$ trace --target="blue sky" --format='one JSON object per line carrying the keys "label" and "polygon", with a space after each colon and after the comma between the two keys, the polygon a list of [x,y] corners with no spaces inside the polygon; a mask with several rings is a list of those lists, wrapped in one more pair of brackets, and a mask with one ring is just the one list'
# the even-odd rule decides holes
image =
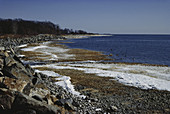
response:
{"label": "blue sky", "polygon": [[26,0],[0,0],[0,18],[20,18],[28,20],[46,21],[50,21],[56,24],[58,24],[63,28],[81,29],[85,30],[89,32],[108,33],[134,33],[157,34],[161,33],[170,34],[170,0],[83,0]]}

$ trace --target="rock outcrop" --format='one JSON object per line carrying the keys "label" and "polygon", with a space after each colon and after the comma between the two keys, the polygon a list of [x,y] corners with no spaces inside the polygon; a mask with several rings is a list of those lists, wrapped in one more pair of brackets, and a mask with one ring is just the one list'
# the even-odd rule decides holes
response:
{"label": "rock outcrop", "polygon": [[80,97],[76,96],[62,88],[62,87],[57,85],[54,83],[54,79],[46,75],[36,72],[35,72],[33,68],[31,68],[29,64],[24,64],[20,59],[15,52],[16,52],[15,48],[11,48],[12,46],[8,45],[10,46],[2,47],[0,49],[0,113],[19,114],[48,114],[69,113],[74,113],[76,112],[81,113],[85,113],[87,109],[92,111],[89,111],[95,113],[95,109],[93,112],[94,105],[92,108],[92,104],[88,105],[89,101],[88,99],[84,99]]}
{"label": "rock outcrop", "polygon": [[8,38],[10,37],[6,38],[0,39],[0,46],[4,46],[2,47],[0,47],[0,50],[7,48],[9,49],[10,48],[16,49],[15,47],[23,44],[34,43],[45,41],[58,40],[63,40],[67,38],[55,35],[45,34],[41,34],[39,35],[31,36],[19,38]]}
{"label": "rock outcrop", "polygon": [[[19,59],[12,51],[13,50],[1,50],[0,55],[0,112],[6,112],[18,114],[24,113],[28,113],[30,110],[30,113],[45,114],[53,114],[61,112],[61,109],[56,105],[47,105],[50,104],[55,104],[53,103],[49,103],[51,97],[50,90],[47,85],[48,84],[43,83],[44,81],[39,77],[37,77],[37,73],[35,73],[33,69],[28,65],[25,66]],[[45,97],[48,95],[50,97]]]}
{"label": "rock outcrop", "polygon": [[[33,68],[31,68],[29,64],[24,64],[20,59],[15,52],[15,47],[14,49],[9,46],[8,47],[1,47],[0,50],[0,113],[19,114],[48,114],[69,113],[74,113],[76,112],[81,113],[85,112],[87,105],[89,101],[76,96],[62,88],[62,87],[57,85],[54,83],[54,79],[46,75],[36,72],[35,72]],[[88,106],[93,110],[92,109],[93,107]]]}

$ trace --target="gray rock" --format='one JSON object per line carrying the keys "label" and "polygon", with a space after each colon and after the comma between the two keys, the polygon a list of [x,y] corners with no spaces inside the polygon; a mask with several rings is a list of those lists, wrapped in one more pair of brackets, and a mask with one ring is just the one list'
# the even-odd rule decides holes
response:
{"label": "gray rock", "polygon": [[96,98],[91,98],[91,101],[94,102],[98,102],[98,99]]}
{"label": "gray rock", "polygon": [[37,78],[40,78],[41,80],[41,77],[40,73],[38,73],[36,72],[33,76]]}
{"label": "gray rock", "polygon": [[17,63],[10,55],[9,57],[5,57],[5,65],[3,66],[8,66],[8,67],[12,66],[12,65]]}
{"label": "gray rock", "polygon": [[42,102],[44,100],[39,96],[35,95],[31,97],[37,100]]}
{"label": "gray rock", "polygon": [[29,74],[33,76],[34,74],[35,76],[34,68],[33,70],[29,64],[28,63],[25,67],[27,71],[28,73],[29,71]]}
{"label": "gray rock", "polygon": [[[7,85],[2,82],[0,82],[0,88],[4,88],[8,89]],[[1,78],[2,78],[2,77],[1,76]]]}
{"label": "gray rock", "polygon": [[0,70],[2,70],[4,66],[4,59],[2,57],[0,60]]}
{"label": "gray rock", "polygon": [[17,79],[18,78],[23,79],[27,81],[31,80],[30,79],[29,77],[33,77],[31,76],[33,75],[28,72],[27,71],[25,68],[25,67],[22,63],[18,62],[18,59],[17,61],[13,58],[10,56],[8,57],[6,57],[5,60],[5,64],[2,70],[2,71],[4,74],[4,75],[8,77]]}
{"label": "gray rock", "polygon": [[118,111],[118,108],[115,106],[110,106],[111,111]]}
{"label": "gray rock", "polygon": [[11,45],[10,47],[10,52],[11,50],[12,54],[15,54],[14,50],[11,48]]}
{"label": "gray rock", "polygon": [[75,107],[72,105],[73,101],[72,99],[61,99],[57,101],[53,104],[55,104],[60,106],[64,106],[66,109],[71,110],[75,110]]}
{"label": "gray rock", "polygon": [[75,111],[75,107],[69,102],[66,102],[64,106],[66,109]]}
{"label": "gray rock", "polygon": [[78,102],[74,101],[73,101],[72,105],[76,107],[79,107],[80,106]]}
{"label": "gray rock", "polygon": [[29,83],[28,83],[23,90],[23,92],[24,94],[29,96],[30,93],[32,88],[34,87]]}
{"label": "gray rock", "polygon": [[38,78],[33,78],[32,80],[32,84],[35,85],[38,83]]}
{"label": "gray rock", "polygon": [[14,102],[12,105],[12,109],[16,112],[21,110],[30,109],[35,110],[37,114],[56,114],[61,112],[61,110],[57,107],[56,106],[48,105],[42,102],[36,100],[32,98],[21,93],[18,93]]}
{"label": "gray rock", "polygon": [[4,95],[0,95],[0,104],[3,109],[4,107],[4,110],[8,110],[11,109],[12,104],[14,100],[14,96],[11,96],[6,94]]}
{"label": "gray rock", "polygon": [[61,99],[65,98],[64,97],[64,94],[60,93],[56,95],[56,98]]}
{"label": "gray rock", "polygon": [[66,102],[65,99],[59,99],[61,100],[57,100],[57,101],[53,103],[56,105],[60,106],[64,106],[65,102]]}
{"label": "gray rock", "polygon": [[24,109],[26,110],[22,110],[15,112],[13,113],[15,114],[37,114],[35,110],[29,109]]}
{"label": "gray rock", "polygon": [[0,47],[0,50],[3,51],[5,50],[5,47]]}
{"label": "gray rock", "polygon": [[40,74],[41,78],[41,79],[45,80],[47,77],[47,76],[41,73],[37,73]]}

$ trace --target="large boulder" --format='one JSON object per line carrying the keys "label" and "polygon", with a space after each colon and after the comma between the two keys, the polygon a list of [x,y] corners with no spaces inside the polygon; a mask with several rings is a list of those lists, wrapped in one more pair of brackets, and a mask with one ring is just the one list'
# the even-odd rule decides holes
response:
{"label": "large boulder", "polygon": [[14,101],[14,97],[11,96],[7,94],[3,94],[5,95],[0,95],[0,107],[4,110],[10,110],[13,102]]}
{"label": "large boulder", "polygon": [[27,82],[22,80],[17,80],[12,78],[6,77],[3,78],[3,80],[2,78],[0,83],[4,85],[5,85],[5,87],[11,90],[16,91],[23,92],[24,89],[27,84]]}
{"label": "large boulder", "polygon": [[32,98],[21,93],[17,93],[19,94],[17,95],[15,100],[14,101],[13,105],[12,103],[12,108],[13,112],[23,111],[21,110],[29,109],[33,110],[38,114],[55,114],[60,113],[60,109],[58,107],[50,105],[48,105],[42,102],[36,100]]}
{"label": "large boulder", "polygon": [[28,71],[28,69],[26,69],[26,68],[23,64],[16,56],[11,56],[11,55],[9,56],[5,56],[4,60],[5,62],[4,61],[4,66],[2,70],[3,74],[8,77],[16,79],[21,79],[26,81],[30,81],[30,77],[34,77],[33,76],[32,72]]}
{"label": "large boulder", "polygon": [[[76,109],[75,108],[72,104],[72,99],[65,99],[61,100],[57,99],[56,94],[55,88],[51,89],[52,85],[51,78],[47,77],[47,76],[40,73],[35,73],[34,69],[33,69],[28,65],[25,66],[22,62],[15,54],[14,50],[11,49],[10,51],[4,50],[5,51],[0,51],[0,114],[6,113],[19,114],[54,114],[63,112],[69,110],[73,111]],[[58,107],[57,103],[59,103],[61,102],[63,103],[60,108]]]}
{"label": "large boulder", "polygon": [[65,109],[69,110],[73,110],[74,112],[75,108],[72,104],[73,102],[73,100],[71,99],[60,99],[58,100],[53,104],[55,104],[60,106],[64,106],[65,108]]}
{"label": "large boulder", "polygon": [[1,114],[5,113],[9,113],[11,109],[13,101],[14,101],[15,97],[14,92],[4,88],[0,88],[0,113],[3,113]]}

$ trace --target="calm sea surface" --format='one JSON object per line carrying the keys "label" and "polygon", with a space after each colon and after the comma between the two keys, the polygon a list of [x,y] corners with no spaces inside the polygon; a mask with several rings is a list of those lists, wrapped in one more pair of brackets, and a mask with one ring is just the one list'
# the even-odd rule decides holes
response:
{"label": "calm sea surface", "polygon": [[118,62],[143,63],[153,64],[166,65],[170,66],[170,35],[115,35],[111,36],[95,37],[80,39],[70,39],[69,42],[74,42],[72,43],[64,43],[71,48],[77,48],[93,50],[98,51],[102,51],[103,53],[108,55],[112,54],[114,56],[110,57],[115,59],[114,62]]}

